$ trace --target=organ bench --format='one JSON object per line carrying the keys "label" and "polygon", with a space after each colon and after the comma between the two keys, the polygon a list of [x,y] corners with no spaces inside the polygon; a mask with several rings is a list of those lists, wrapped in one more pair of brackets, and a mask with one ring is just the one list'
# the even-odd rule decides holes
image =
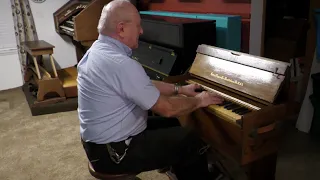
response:
{"label": "organ bench", "polygon": [[[57,72],[54,61],[52,55],[54,46],[45,41],[41,40],[37,41],[27,41],[23,43],[24,48],[27,53],[27,58],[26,62],[27,64],[27,68],[25,76],[25,81],[29,83],[35,94],[37,98],[34,104],[40,105],[44,104],[60,102],[61,101],[65,101],[66,97],[59,78]],[[53,72],[49,73],[45,68],[43,64],[43,55],[49,55]],[[32,56],[33,62],[29,62],[29,56]],[[38,57],[42,58],[38,64]]]}
{"label": "organ bench", "polygon": [[[22,43],[24,48],[27,53],[26,65],[27,65],[26,71],[24,75],[25,84],[21,87],[24,93],[30,109],[32,116],[52,113],[75,110],[77,107],[77,98],[68,98],[75,95],[77,86],[71,83],[76,81],[76,68],[70,70],[69,68],[58,70],[56,68],[52,54],[55,46],[43,40],[38,40],[36,41],[27,41]],[[44,63],[45,55],[49,56],[50,65],[52,70],[45,67]]]}

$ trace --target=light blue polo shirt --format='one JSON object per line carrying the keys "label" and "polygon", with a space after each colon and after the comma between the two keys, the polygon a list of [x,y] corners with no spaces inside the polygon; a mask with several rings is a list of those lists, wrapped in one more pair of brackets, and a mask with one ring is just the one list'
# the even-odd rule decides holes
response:
{"label": "light blue polo shirt", "polygon": [[83,140],[89,142],[94,142],[98,144],[103,144],[111,142],[116,142],[124,140],[145,130],[147,123],[147,112],[156,102],[160,94],[159,90],[155,87],[141,65],[136,61],[130,58],[132,52],[130,48],[119,41],[107,36],[99,35],[98,40],[96,40],[78,64],[78,110],[80,125],[80,133]]}

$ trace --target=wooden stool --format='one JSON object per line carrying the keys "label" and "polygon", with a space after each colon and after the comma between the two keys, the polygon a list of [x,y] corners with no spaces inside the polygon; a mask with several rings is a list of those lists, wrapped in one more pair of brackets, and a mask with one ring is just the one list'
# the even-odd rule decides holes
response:
{"label": "wooden stool", "polygon": [[[28,61],[28,55],[27,58],[27,64],[28,68],[25,77],[25,82],[32,81],[31,84],[35,85],[38,90],[37,93],[37,100],[34,104],[44,104],[42,103],[48,104],[66,100],[64,91],[60,80],[58,77],[57,71],[52,57],[53,51],[54,46],[42,40],[37,41],[27,41],[23,43],[24,48],[27,53],[32,56],[33,60],[33,67]],[[45,68],[38,64],[37,57],[41,56],[48,54],[50,58],[51,64],[53,71],[53,77]]]}
{"label": "wooden stool", "polygon": [[136,177],[136,174],[121,174],[117,175],[105,174],[99,173],[94,170],[90,162],[88,164],[88,168],[91,175],[96,178],[100,180],[138,180],[140,179]]}

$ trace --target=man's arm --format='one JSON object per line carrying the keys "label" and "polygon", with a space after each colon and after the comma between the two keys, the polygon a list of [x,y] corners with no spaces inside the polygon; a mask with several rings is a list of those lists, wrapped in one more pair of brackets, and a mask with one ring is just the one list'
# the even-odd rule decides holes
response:
{"label": "man's arm", "polygon": [[121,71],[116,71],[118,77],[113,79],[117,80],[113,83],[115,84],[114,88],[124,97],[136,104],[144,110],[151,110],[156,113],[166,117],[177,117],[188,113],[193,111],[198,108],[207,106],[210,104],[216,104],[222,102],[221,98],[218,97],[214,94],[205,91],[200,93],[196,93],[196,95],[191,97],[179,96],[168,96],[163,94],[170,94],[174,93],[174,85],[162,82],[159,82],[160,86],[159,88],[162,89],[162,95],[159,90],[153,83],[152,83],[147,75],[141,65],[134,61],[125,61],[121,67]]}
{"label": "man's arm", "polygon": [[165,117],[178,117],[184,114],[187,114],[199,108],[209,106],[207,105],[223,103],[221,102],[224,100],[220,97],[214,94],[207,92],[201,92],[201,93],[195,96],[196,97],[175,96],[170,96],[160,95],[154,106],[151,109],[152,111]]}
{"label": "man's arm", "polygon": [[[166,82],[152,80],[153,83],[155,87],[159,90],[162,95],[170,96],[175,94],[175,84],[166,83]],[[188,85],[182,86],[178,86],[178,94],[182,94],[184,95],[193,97],[199,93],[195,91],[198,89],[202,89],[202,87],[200,85],[196,84],[190,84]]]}
{"label": "man's arm", "polygon": [[[172,84],[160,81],[152,80],[153,83],[155,87],[159,90],[162,95],[170,96],[175,94],[174,89],[175,84]],[[181,88],[179,88],[179,93],[178,91],[179,95],[181,92]]]}

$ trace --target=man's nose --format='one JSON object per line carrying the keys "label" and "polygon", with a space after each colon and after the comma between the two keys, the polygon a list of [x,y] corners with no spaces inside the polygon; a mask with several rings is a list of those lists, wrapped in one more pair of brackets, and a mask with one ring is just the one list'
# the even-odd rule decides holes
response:
{"label": "man's nose", "polygon": [[143,33],[143,29],[141,27],[140,31],[140,35],[144,34]]}

